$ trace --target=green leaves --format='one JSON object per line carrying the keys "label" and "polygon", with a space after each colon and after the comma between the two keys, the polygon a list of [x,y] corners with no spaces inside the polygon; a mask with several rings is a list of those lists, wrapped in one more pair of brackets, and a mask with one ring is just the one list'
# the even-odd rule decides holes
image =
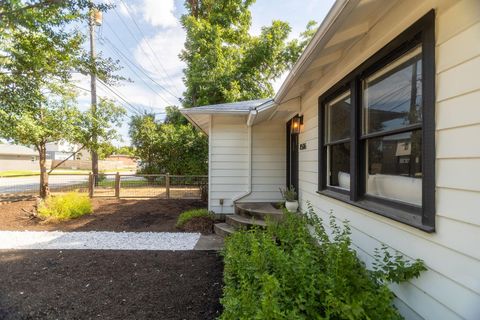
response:
{"label": "green leaves", "polygon": [[266,230],[255,229],[236,232],[228,238],[223,253],[225,265],[224,272],[224,292],[221,300],[224,310],[221,319],[387,319],[401,319],[400,315],[393,305],[394,294],[387,288],[390,281],[399,282],[408,280],[419,275],[425,268],[421,262],[409,262],[402,256],[389,254],[386,246],[376,252],[379,267],[370,272],[352,249],[348,224],[339,225],[333,215],[330,216],[328,225],[323,222],[311,207],[303,216],[286,212],[283,221],[276,223],[269,222]]}
{"label": "green leaves", "polygon": [[313,34],[314,23],[309,23],[307,31],[301,35],[301,40],[287,41],[291,29],[287,22],[273,21],[270,26],[262,28],[261,34],[257,36],[250,35],[251,17],[249,7],[255,1],[249,0],[235,0],[221,1],[209,0],[199,1],[187,0],[185,5],[188,13],[181,17],[182,24],[187,33],[185,47],[179,57],[187,63],[184,81],[187,89],[184,95],[183,105],[187,107],[270,97],[274,94],[272,82],[283,74],[295,62]]}
{"label": "green leaves", "polygon": [[137,156],[139,156],[143,162],[142,173],[167,173],[179,175],[205,175],[208,171],[208,141],[206,136],[197,130],[190,124],[184,124],[183,116],[179,115],[178,109],[172,107],[167,110],[167,118],[165,123],[157,122],[154,116],[148,114],[132,117],[130,124],[129,134]]}

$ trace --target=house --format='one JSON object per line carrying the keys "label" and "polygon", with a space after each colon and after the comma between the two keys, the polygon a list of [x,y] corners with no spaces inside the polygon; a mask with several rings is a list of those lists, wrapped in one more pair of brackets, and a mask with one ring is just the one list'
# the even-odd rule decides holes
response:
{"label": "house", "polygon": [[75,152],[79,152],[74,156],[68,159],[70,160],[90,160],[90,153],[86,150],[79,150],[81,146],[63,141],[57,141],[55,142],[46,143],[47,159],[54,160],[64,160],[71,156]]}
{"label": "house", "polygon": [[334,5],[273,99],[198,107],[184,110],[183,114],[209,136],[209,209],[224,214],[234,213],[235,207],[245,203],[275,202],[281,199],[278,188],[293,185],[297,190],[301,208],[306,210],[308,202],[324,217],[331,213],[340,220],[348,220],[351,226],[353,246],[368,266],[371,262],[374,249],[384,244],[408,257],[423,259],[428,269],[420,278],[391,287],[396,296],[396,305],[407,319],[480,319],[480,101],[480,1],[476,0],[397,0],[338,0]]}
{"label": "house", "polygon": [[104,159],[107,161],[115,161],[121,163],[121,165],[125,168],[130,168],[134,169],[137,167],[138,159],[137,157],[131,155],[119,154],[113,154]]}
{"label": "house", "polygon": [[0,144],[0,171],[23,170],[39,170],[38,153],[34,150],[25,146],[8,144]]}

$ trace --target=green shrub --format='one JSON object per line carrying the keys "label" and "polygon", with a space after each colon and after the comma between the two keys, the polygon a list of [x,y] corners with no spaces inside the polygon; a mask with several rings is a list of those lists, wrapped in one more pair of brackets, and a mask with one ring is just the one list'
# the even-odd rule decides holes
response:
{"label": "green shrub", "polygon": [[181,228],[190,220],[194,218],[202,217],[206,217],[211,219],[213,220],[214,219],[213,214],[212,214],[206,209],[194,209],[183,212],[179,215],[176,225],[177,228]]}
{"label": "green shrub", "polygon": [[86,214],[89,214],[93,212],[92,205],[91,201],[88,196],[80,194],[76,192],[71,192],[63,195],[53,196],[48,198],[40,204],[38,209],[38,213],[41,217],[62,220],[76,218]]}
{"label": "green shrub", "polygon": [[402,318],[392,303],[394,296],[387,286],[390,281],[397,283],[418,276],[425,268],[422,261],[408,262],[398,254],[391,255],[385,246],[376,251],[374,270],[369,272],[351,247],[350,230],[346,223],[341,227],[336,224],[335,218],[331,217],[329,232],[325,228],[321,220],[311,209],[303,216],[286,212],[284,221],[275,223],[269,222],[266,230],[254,229],[236,232],[226,240],[226,246],[223,252],[225,265],[224,270],[224,290],[221,302],[224,308],[220,319],[396,319]]}

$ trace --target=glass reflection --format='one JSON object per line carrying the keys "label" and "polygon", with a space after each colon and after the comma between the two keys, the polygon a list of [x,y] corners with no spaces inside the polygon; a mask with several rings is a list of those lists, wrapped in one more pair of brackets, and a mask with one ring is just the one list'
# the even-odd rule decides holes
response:
{"label": "glass reflection", "polygon": [[396,129],[421,122],[422,114],[422,71],[421,48],[418,47],[363,81],[363,133],[365,134]]}

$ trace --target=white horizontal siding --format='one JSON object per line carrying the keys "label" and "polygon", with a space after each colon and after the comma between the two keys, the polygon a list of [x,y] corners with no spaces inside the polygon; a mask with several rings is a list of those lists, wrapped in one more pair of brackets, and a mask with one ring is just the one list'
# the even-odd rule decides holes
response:
{"label": "white horizontal siding", "polygon": [[[247,118],[241,116],[213,116],[210,140],[210,146],[211,152],[209,158],[210,163],[209,200],[209,209],[217,213],[233,213],[233,206],[232,199],[237,196],[243,193],[247,190],[248,176],[248,151],[249,147],[248,143],[248,129],[245,123]],[[220,201],[223,201],[223,205],[220,205]]]}
{"label": "white horizontal siding", "polygon": [[[421,277],[400,285],[391,285],[399,300],[399,310],[409,319],[480,319],[480,226],[480,80],[480,1],[471,0],[457,1],[440,0],[414,1],[399,1],[369,32],[365,37],[354,45],[338,64],[330,66],[319,81],[302,97],[302,111],[304,115],[304,129],[299,142],[307,142],[307,148],[300,151],[299,191],[302,208],[307,208],[307,201],[325,218],[331,212],[340,220],[348,220],[352,228],[352,241],[360,257],[370,264],[374,249],[383,243],[411,258],[423,258],[428,269]],[[436,233],[429,234],[395,221],[316,193],[318,186],[318,139],[317,98],[325,91],[421,16],[432,8],[436,8],[436,69],[437,76],[436,83],[436,129],[436,182],[437,186],[436,199]]]}
{"label": "white horizontal siding", "polygon": [[480,90],[478,90],[473,92],[450,99],[443,101],[437,103],[436,113],[437,123],[437,129],[439,130],[471,125],[474,125],[480,123],[480,109],[479,105],[480,97]]}
{"label": "white horizontal siding", "polygon": [[252,138],[253,142],[252,155],[252,193],[240,201],[277,201],[281,200],[281,194],[278,188],[284,187],[286,179],[286,174],[285,123],[282,121],[266,121],[252,127]]}

